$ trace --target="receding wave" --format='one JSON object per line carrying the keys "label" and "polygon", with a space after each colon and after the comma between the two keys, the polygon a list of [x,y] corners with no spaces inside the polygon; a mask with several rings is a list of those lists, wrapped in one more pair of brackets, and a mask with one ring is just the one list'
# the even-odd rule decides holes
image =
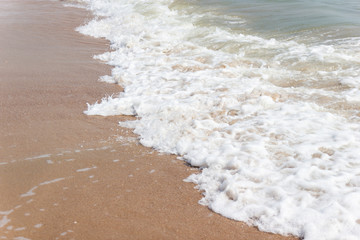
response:
{"label": "receding wave", "polygon": [[[111,76],[101,77],[103,81],[119,84],[125,91],[89,106],[86,113],[90,115],[134,115],[138,117],[136,121],[119,123],[132,128],[140,137],[141,144],[161,151],[180,155],[190,164],[201,168],[201,173],[189,176],[188,180],[197,184],[198,188],[203,191],[203,198],[200,203],[229,218],[244,221],[262,230],[286,235],[290,234],[308,239],[357,239],[360,234],[360,153],[360,37],[352,36],[312,41],[305,39],[268,38],[250,31],[246,24],[247,19],[233,14],[225,15],[215,11],[201,11],[187,1],[109,0],[87,0],[88,7],[98,16],[78,31],[96,37],[104,37],[111,42],[112,50],[96,57],[113,66]],[[235,30],[228,25],[235,24],[239,26]],[[204,23],[205,18],[212,24]]]}

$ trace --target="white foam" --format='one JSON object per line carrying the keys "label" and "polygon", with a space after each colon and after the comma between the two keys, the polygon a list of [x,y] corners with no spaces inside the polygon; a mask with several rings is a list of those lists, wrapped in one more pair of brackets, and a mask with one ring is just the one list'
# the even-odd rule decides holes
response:
{"label": "white foam", "polygon": [[52,155],[50,154],[42,154],[44,155],[40,155],[32,157],[27,158],[24,160],[32,160],[44,158],[48,158]]}
{"label": "white foam", "polygon": [[35,187],[32,187],[29,191],[25,193],[20,195],[20,197],[26,197],[35,195],[34,190],[35,190],[39,187],[37,186],[33,186]]}
{"label": "white foam", "polygon": [[0,228],[4,227],[5,226],[11,221],[7,216],[6,214],[4,217],[3,215],[0,221]]}
{"label": "white foam", "polygon": [[11,210],[5,211],[0,211],[0,215],[8,215],[12,213],[13,212],[12,208]]}
{"label": "white foam", "polygon": [[[33,187],[27,192],[23,194],[20,195],[20,197],[26,197],[35,195],[35,192],[34,191],[41,186],[50,184],[55,183],[66,179],[64,178],[59,178],[55,179],[43,182],[38,185],[37,185]],[[31,199],[27,201],[29,202],[28,203],[32,202],[33,200]]]}
{"label": "white foam", "polygon": [[66,179],[64,178],[57,178],[55,179],[43,182],[39,184],[40,186],[45,185],[46,185],[58,182]]}
{"label": "white foam", "polygon": [[35,223],[34,228],[40,228],[44,225],[41,223],[37,224],[36,225]]}
{"label": "white foam", "polygon": [[359,51],[353,51],[360,41],[355,38],[337,41],[308,44],[271,39],[231,32],[216,26],[198,27],[191,21],[197,17],[195,11],[188,16],[169,8],[173,2],[169,0],[155,1],[113,1],[87,0],[90,9],[103,18],[98,18],[79,28],[80,32],[96,37],[104,37],[111,41],[113,50],[96,57],[113,66],[112,75],[103,77],[103,81],[120,84],[125,92],[104,99],[100,102],[89,106],[86,113],[90,115],[136,115],[138,120],[119,123],[123,127],[134,128],[134,132],[139,135],[141,144],[163,152],[181,155],[190,165],[201,167],[201,173],[191,175],[187,180],[196,183],[205,196],[200,202],[224,216],[257,226],[260,230],[283,234],[292,234],[308,240],[319,239],[357,239],[360,233],[358,204],[360,200],[359,186],[360,164],[360,129],[358,105],[352,105],[358,100],[360,63]]}
{"label": "white foam", "polygon": [[15,228],[14,231],[22,231],[26,230],[26,227],[17,227],[19,228]]}
{"label": "white foam", "polygon": [[89,171],[93,169],[94,169],[98,168],[95,166],[91,166],[93,167],[84,168],[76,170],[76,172],[84,172]]}

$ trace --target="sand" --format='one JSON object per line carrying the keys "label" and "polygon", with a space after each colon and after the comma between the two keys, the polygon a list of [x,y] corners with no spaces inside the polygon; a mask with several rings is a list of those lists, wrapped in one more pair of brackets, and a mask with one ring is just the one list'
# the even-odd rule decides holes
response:
{"label": "sand", "polygon": [[122,91],[119,86],[97,82],[98,77],[110,73],[110,67],[92,59],[92,55],[108,51],[108,44],[105,40],[93,39],[79,34],[73,29],[92,17],[89,12],[75,8],[64,8],[60,1],[40,0],[1,0],[0,6],[0,239],[260,239],[293,239],[261,232],[243,223],[227,219],[198,204],[201,196],[193,184],[184,182],[185,178],[198,170],[188,166],[174,156],[159,154],[138,144],[137,137],[130,130],[118,127],[116,123],[133,117],[98,117],[83,115],[87,102],[92,103],[104,96]]}

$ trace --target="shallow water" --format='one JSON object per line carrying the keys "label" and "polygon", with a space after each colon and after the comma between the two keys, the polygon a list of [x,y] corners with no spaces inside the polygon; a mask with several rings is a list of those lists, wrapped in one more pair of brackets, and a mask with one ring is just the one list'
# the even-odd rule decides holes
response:
{"label": "shallow water", "polygon": [[98,37],[104,37],[111,41],[113,50],[96,57],[114,66],[112,75],[101,77],[103,81],[120,84],[125,89],[124,93],[106,99],[89,107],[87,114],[112,115],[124,114],[138,116],[138,120],[119,124],[133,128],[140,136],[142,144],[164,152],[179,154],[191,165],[201,167],[202,173],[188,177],[205,193],[200,203],[225,216],[257,226],[260,230],[283,234],[290,234],[309,239],[357,239],[360,234],[360,215],[358,210],[360,199],[360,152],[360,59],[359,4],[353,1],[203,1],[87,0],[88,6],[100,17],[79,28],[82,33]]}
{"label": "shallow water", "polygon": [[[324,31],[339,31],[346,35],[357,36],[355,32],[345,32],[343,28],[351,28],[359,30],[360,20],[360,2],[349,0],[345,1],[333,0],[317,0],[313,1],[307,0],[284,1],[264,0],[256,0],[252,1],[246,0],[229,0],[217,1],[201,0],[199,1],[176,1],[180,3],[186,2],[197,5],[203,11],[211,11],[216,12],[220,15],[225,15],[229,16],[240,17],[246,20],[246,26],[250,29],[258,34],[263,34],[269,37],[274,36],[278,37],[287,35],[291,36],[302,31],[317,31],[312,33],[316,35]],[[242,26],[230,21],[226,24],[233,30],[243,30]]]}

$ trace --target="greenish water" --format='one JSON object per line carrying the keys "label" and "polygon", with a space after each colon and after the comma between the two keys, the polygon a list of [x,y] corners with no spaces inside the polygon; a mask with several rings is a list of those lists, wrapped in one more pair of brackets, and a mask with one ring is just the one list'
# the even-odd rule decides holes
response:
{"label": "greenish water", "polygon": [[[268,37],[284,38],[299,37],[299,33],[303,33],[304,37],[314,36],[330,38],[345,37],[355,37],[360,35],[360,1],[348,0],[281,0],[196,0],[181,0],[182,4],[190,5],[192,10],[204,13],[211,13],[219,18],[214,19],[214,16],[200,19],[199,24],[214,24],[225,25],[235,31],[250,31]],[[238,22],[234,21],[235,18],[242,19]],[[229,17],[234,19],[229,21]]]}

